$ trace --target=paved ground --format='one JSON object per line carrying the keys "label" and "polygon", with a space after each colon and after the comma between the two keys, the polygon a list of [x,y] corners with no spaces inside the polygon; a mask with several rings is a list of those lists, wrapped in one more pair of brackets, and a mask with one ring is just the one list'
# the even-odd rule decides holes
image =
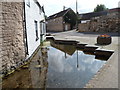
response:
{"label": "paved ground", "polygon": [[118,49],[120,46],[119,41],[118,43],[118,38],[120,38],[117,33],[89,33],[91,32],[83,33],[79,33],[74,30],[70,31],[57,33],[52,33],[50,34],[54,35],[55,39],[69,39],[80,41],[78,42],[83,43],[91,45],[96,45],[96,40],[98,35],[103,34],[107,34],[112,36],[112,43],[109,45],[99,46],[99,48],[104,49],[110,50],[114,50],[115,52],[110,58],[107,62],[99,71],[88,83],[85,87],[86,88],[118,88],[118,55],[119,57],[118,53]]}

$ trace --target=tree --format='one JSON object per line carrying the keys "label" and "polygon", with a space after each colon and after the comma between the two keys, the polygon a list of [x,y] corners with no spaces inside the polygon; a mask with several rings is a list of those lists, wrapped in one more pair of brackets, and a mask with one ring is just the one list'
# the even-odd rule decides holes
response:
{"label": "tree", "polygon": [[45,16],[45,20],[48,18],[46,14]]}
{"label": "tree", "polygon": [[97,12],[107,10],[109,8],[106,8],[106,6],[102,4],[98,5],[97,5],[95,9],[94,7],[94,12]]}

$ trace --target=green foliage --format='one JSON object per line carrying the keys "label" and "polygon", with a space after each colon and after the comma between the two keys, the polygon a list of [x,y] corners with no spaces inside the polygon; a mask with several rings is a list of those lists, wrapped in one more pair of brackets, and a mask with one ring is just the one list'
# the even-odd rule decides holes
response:
{"label": "green foliage", "polygon": [[99,6],[98,4],[94,10],[94,12],[97,12],[107,10],[109,8],[105,8],[107,7],[103,4],[100,4]]}
{"label": "green foliage", "polygon": [[46,14],[45,17],[46,20],[48,18]]}

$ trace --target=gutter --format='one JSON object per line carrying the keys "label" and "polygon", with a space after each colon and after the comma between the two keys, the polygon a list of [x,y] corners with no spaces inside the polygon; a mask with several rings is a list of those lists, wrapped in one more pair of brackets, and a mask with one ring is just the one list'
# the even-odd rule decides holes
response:
{"label": "gutter", "polygon": [[27,32],[26,23],[26,19],[25,6],[25,0],[23,2],[23,13],[24,13],[23,17],[24,29],[24,34],[25,32],[24,37],[25,49],[26,54],[29,55],[28,50],[28,45]]}

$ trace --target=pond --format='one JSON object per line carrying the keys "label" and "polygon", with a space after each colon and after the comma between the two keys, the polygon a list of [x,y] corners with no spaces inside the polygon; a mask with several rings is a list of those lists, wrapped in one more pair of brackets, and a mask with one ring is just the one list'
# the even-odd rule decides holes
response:
{"label": "pond", "polygon": [[14,72],[14,73],[9,76],[4,78],[2,83],[2,87],[5,88],[83,88],[88,82],[98,71],[106,62],[106,60],[101,60],[95,59],[95,56],[93,55],[85,54],[83,51],[76,49],[77,48],[73,45],[56,44],[52,41],[47,41],[48,44],[45,46],[39,49],[39,50],[36,55],[32,58],[31,62],[30,62]]}

